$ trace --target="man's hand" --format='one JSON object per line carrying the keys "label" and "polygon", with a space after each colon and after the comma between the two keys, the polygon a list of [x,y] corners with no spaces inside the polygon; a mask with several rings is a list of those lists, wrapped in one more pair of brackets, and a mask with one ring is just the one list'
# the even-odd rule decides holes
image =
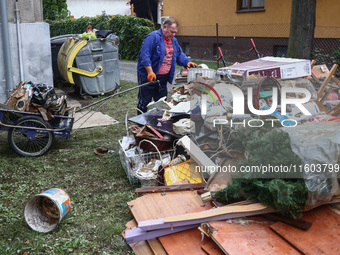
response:
{"label": "man's hand", "polygon": [[197,64],[193,62],[188,62],[187,65],[187,67],[197,67]]}
{"label": "man's hand", "polygon": [[148,74],[147,78],[149,82],[156,81],[156,75],[153,71],[149,71],[151,72],[148,72]]}

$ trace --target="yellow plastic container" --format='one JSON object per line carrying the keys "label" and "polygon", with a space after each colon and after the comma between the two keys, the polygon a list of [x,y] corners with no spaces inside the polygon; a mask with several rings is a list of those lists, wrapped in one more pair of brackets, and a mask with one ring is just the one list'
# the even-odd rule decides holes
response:
{"label": "yellow plastic container", "polygon": [[190,173],[190,160],[187,160],[183,162],[175,165],[170,166],[165,168],[164,173],[164,181],[166,185],[171,185],[186,179],[191,183],[203,183],[204,181],[201,175],[201,173],[197,172],[192,173],[191,171]]}

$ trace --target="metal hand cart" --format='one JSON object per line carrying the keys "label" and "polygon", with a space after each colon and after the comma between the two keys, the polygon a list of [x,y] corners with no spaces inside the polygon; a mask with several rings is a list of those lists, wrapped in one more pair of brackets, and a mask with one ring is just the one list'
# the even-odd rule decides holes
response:
{"label": "metal hand cart", "polygon": [[141,87],[146,86],[152,83],[160,84],[159,81],[145,83],[116,93],[115,93],[96,102],[76,110],[72,108],[67,109],[64,116],[52,115],[52,117],[49,121],[45,121],[41,113],[26,112],[14,110],[6,105],[0,103],[0,130],[4,131],[8,131],[8,141],[11,148],[19,155],[29,157],[36,157],[41,156],[48,152],[52,145],[55,136],[59,136],[70,137],[74,121],[74,117],[75,113],[104,102],[116,96]]}
{"label": "metal hand cart", "polygon": [[29,157],[37,157],[43,155],[48,152],[52,145],[55,136],[60,136],[69,137],[73,126],[74,118],[74,108],[67,109],[65,116],[52,115],[52,117],[49,121],[45,121],[40,113],[23,112],[15,110],[6,106],[7,105],[0,104],[0,130],[4,131],[8,131],[8,141],[11,148],[19,155]]}

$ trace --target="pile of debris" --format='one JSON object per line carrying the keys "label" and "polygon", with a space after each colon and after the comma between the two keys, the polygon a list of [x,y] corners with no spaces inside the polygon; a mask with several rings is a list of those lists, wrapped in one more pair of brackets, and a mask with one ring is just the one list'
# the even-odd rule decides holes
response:
{"label": "pile of debris", "polygon": [[48,121],[52,119],[52,115],[64,116],[66,112],[67,106],[67,99],[66,95],[58,96],[55,92],[53,88],[44,84],[36,84],[31,82],[27,82],[21,81],[11,92],[5,103],[5,105],[12,109],[19,111],[24,112],[40,113],[44,119],[44,120]]}
{"label": "pile of debris", "polygon": [[[214,70],[203,68],[184,70],[178,75],[171,101],[160,100],[149,105],[149,112],[129,118],[126,114],[126,134],[120,142],[121,161],[131,184],[142,186],[136,189],[136,194],[147,194],[127,203],[135,219],[127,224],[123,236],[137,254],[176,254],[180,252],[196,254],[242,254],[267,252],[274,253],[313,253],[317,251],[332,253],[339,251],[340,247],[330,241],[339,233],[339,229],[326,227],[326,222],[315,218],[331,220],[335,227],[340,221],[340,216],[326,204],[339,202],[340,189],[337,176],[340,169],[340,137],[338,128],[340,120],[340,81],[334,76],[336,65],[329,71],[325,65],[316,65],[306,60],[268,57]],[[319,231],[328,236],[321,239],[315,235]],[[128,122],[133,122],[132,126],[128,127]]]}

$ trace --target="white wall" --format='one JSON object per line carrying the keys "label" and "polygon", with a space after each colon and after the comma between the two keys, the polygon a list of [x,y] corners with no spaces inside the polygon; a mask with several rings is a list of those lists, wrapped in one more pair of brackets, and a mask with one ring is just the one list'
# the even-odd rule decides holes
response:
{"label": "white wall", "polygon": [[74,18],[79,18],[83,16],[94,17],[98,15],[102,15],[103,11],[108,15],[118,15],[116,14],[125,15],[130,15],[131,11],[130,10],[130,5],[126,5],[127,0],[67,0],[68,9],[71,13],[71,16],[74,16]]}
{"label": "white wall", "polygon": [[[20,26],[22,40],[21,45],[23,64],[23,77],[25,82],[42,83],[49,86],[53,86],[52,60],[51,56],[50,33],[49,24],[41,22],[37,22],[35,23],[21,23]],[[17,30],[16,24],[12,23],[9,23],[9,38],[11,50],[12,73],[14,84],[10,84],[10,91],[20,83],[20,74],[18,49]],[[0,39],[0,103],[4,103],[7,99],[6,86],[6,82],[2,58],[3,60],[3,50],[2,42]]]}

